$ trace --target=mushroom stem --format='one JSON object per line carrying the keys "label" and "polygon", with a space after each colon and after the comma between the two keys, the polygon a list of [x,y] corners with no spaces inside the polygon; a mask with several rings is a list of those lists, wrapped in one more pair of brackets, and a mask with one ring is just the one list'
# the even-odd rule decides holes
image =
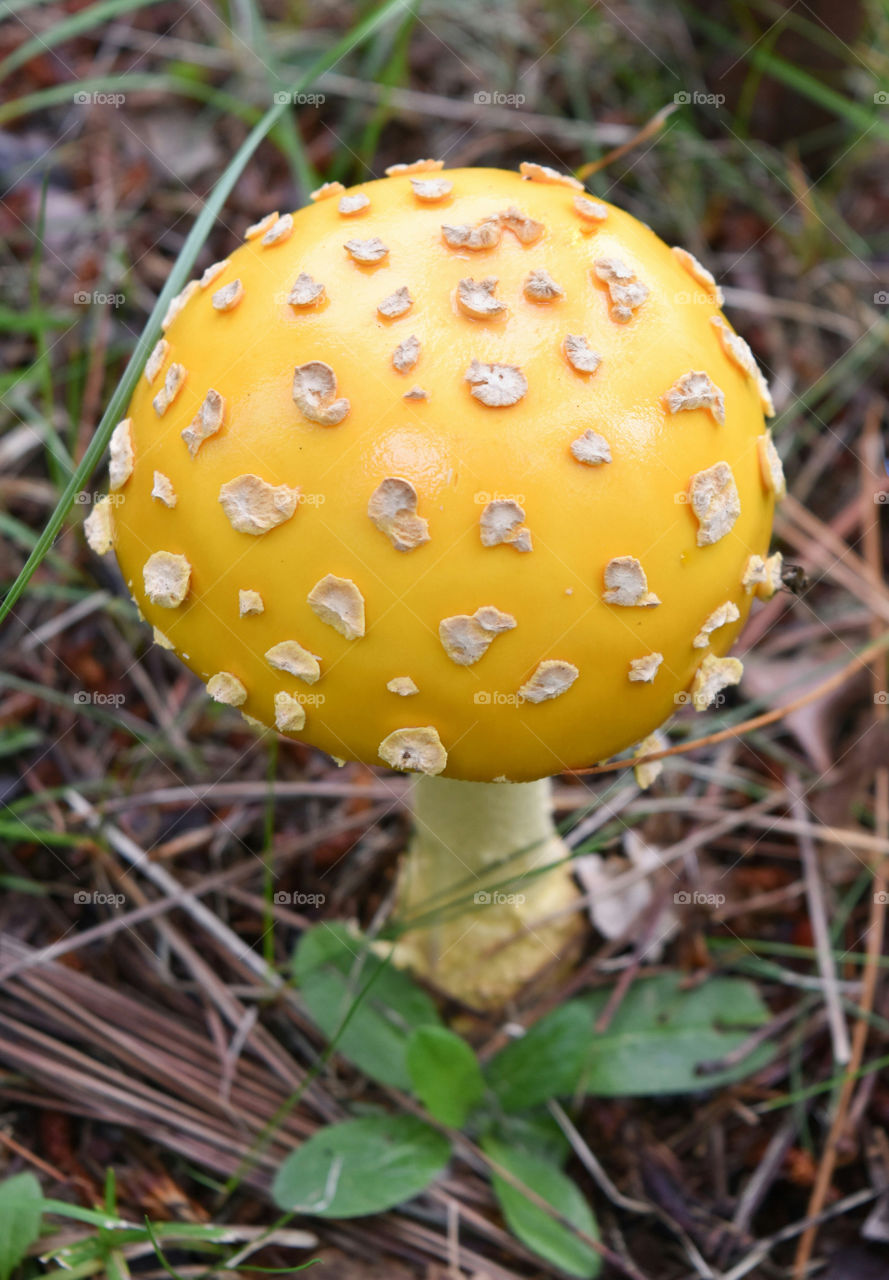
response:
{"label": "mushroom stem", "polygon": [[574,958],[584,924],[575,906],[580,895],[572,875],[570,853],[553,824],[550,779],[526,783],[483,783],[421,776],[415,780],[413,792],[415,832],[407,851],[398,881],[397,920],[404,928],[395,957],[447,993],[476,1008],[503,1004],[544,971],[558,971]]}

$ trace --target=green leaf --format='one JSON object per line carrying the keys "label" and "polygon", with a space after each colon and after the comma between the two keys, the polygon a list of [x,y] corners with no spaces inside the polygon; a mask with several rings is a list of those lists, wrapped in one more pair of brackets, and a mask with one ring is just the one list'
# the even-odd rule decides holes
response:
{"label": "green leaf", "polygon": [[41,1230],[43,1211],[43,1195],[37,1178],[29,1171],[12,1177],[0,1183],[0,1280],[8,1280],[12,1273],[24,1258],[28,1248],[37,1240]]}
{"label": "green leaf", "polygon": [[525,1035],[509,1044],[490,1061],[487,1072],[488,1081],[506,1111],[521,1111],[557,1097],[568,1096],[574,1092],[593,1036],[593,1019],[587,1006],[580,999],[566,1002],[535,1023]]}
{"label": "green leaf", "polygon": [[741,1046],[753,1030],[769,1020],[769,1012],[752,984],[735,978],[716,978],[690,990],[682,990],[682,975],[664,974],[634,983],[603,1034],[593,1029],[611,993],[605,990],[563,1005],[539,1021],[524,1037],[508,1046],[489,1063],[488,1079],[506,1110],[520,1110],[557,1096],[569,1096],[577,1091],[600,1096],[650,1095],[702,1091],[751,1075],[773,1057],[774,1047],[764,1044],[726,1070],[701,1074],[700,1065],[719,1059]]}
{"label": "green leaf", "polygon": [[[646,1095],[699,1091],[716,1087],[751,1075],[774,1056],[775,1046],[763,1045],[725,1071],[700,1074],[700,1065],[718,1060],[740,1047],[755,1029],[770,1021],[770,1012],[751,983],[735,978],[716,978],[690,990],[683,990],[681,975],[665,974],[633,984],[604,1034],[595,1037],[579,1082],[585,1092],[601,1096]],[[603,991],[588,1000],[593,1022],[601,1015],[609,994]]]}
{"label": "green leaf", "polygon": [[480,1101],[484,1093],[484,1082],[478,1062],[472,1048],[459,1036],[444,1027],[424,1026],[414,1031],[407,1044],[406,1061],[413,1089],[431,1115],[443,1123],[456,1128],[462,1127],[470,1110]]}
{"label": "green leaf", "polygon": [[441,1026],[434,1002],[403,973],[369,950],[368,941],[337,921],[316,926],[302,935],[294,957],[294,973],[310,1016],[329,1041],[344,1027],[335,1044],[338,1051],[367,1075],[383,1083],[406,1090],[412,1088],[406,1060],[407,1043],[412,1031],[423,1026]]}
{"label": "green leaf", "polygon": [[545,1107],[498,1116],[494,1132],[501,1141],[510,1147],[544,1159],[549,1163],[562,1167],[571,1153],[570,1142],[553,1116]]}
{"label": "green leaf", "polygon": [[[571,1275],[590,1278],[599,1275],[602,1262],[600,1255],[497,1174],[492,1172],[492,1185],[510,1230],[520,1241],[541,1258]],[[599,1240],[598,1227],[592,1211],[576,1185],[556,1167],[540,1157],[511,1147],[490,1136],[482,1141],[482,1147],[491,1158],[547,1202],[566,1220],[590,1237]]]}
{"label": "green leaf", "polygon": [[450,1157],[450,1146],[446,1139],[425,1123],[411,1116],[374,1116],[326,1126],[285,1159],[274,1180],[272,1190],[275,1201],[282,1210],[333,1218],[357,1217],[381,1212],[416,1196],[440,1174]]}

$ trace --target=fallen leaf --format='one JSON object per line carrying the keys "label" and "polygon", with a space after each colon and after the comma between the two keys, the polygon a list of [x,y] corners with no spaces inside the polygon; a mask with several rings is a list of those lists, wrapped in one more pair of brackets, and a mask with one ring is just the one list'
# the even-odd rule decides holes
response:
{"label": "fallen leaf", "polygon": [[[658,847],[646,844],[634,830],[630,829],[625,834],[623,842],[625,857],[613,856],[606,858],[598,854],[582,855],[574,860],[574,869],[582,887],[590,896],[589,915],[595,927],[605,938],[612,940],[626,936],[649,906],[653,896],[651,876],[664,866]],[[660,957],[664,944],[678,929],[678,919],[672,907],[665,905],[651,930],[651,940],[646,948],[644,959],[652,963]],[[613,888],[615,880],[635,869],[643,870],[650,874],[615,892]]]}

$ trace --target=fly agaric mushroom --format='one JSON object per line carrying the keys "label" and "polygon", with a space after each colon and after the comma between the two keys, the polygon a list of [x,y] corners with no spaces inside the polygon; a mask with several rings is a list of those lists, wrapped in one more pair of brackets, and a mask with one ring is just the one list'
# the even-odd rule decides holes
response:
{"label": "fly agaric mushroom", "polygon": [[669,249],[652,231],[619,208],[578,195],[579,183],[536,164],[515,172],[442,168],[425,160],[350,190],[329,183],[298,213],[258,221],[242,246],[182,291],[111,444],[113,504],[103,501],[88,519],[87,534],[96,552],[114,551],[143,616],[206,683],[209,696],[336,756],[413,772],[416,832],[401,872],[397,910],[402,918],[427,916],[401,939],[399,954],[446,990],[477,1006],[501,1002],[569,949],[580,925],[569,857],[551,822],[549,776],[601,760],[644,740],[684,700],[702,710],[740,677],[740,662],[725,657],[755,598],[775,592],[781,561],[767,553],[775,501],[783,490],[780,461],[764,422],[772,401],[749,347],[722,318],[718,285],[688,252]]}

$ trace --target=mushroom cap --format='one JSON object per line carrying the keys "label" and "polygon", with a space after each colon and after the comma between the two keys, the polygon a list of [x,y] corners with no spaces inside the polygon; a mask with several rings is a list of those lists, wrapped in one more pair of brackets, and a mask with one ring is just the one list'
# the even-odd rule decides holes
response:
{"label": "mushroom cap", "polygon": [[704,706],[721,684],[737,683],[738,663],[724,659],[756,595],[775,588],[767,556],[780,464],[763,422],[768,392],[748,349],[720,317],[718,287],[689,254],[674,252],[646,226],[614,205],[591,203],[543,169],[412,171],[350,188],[344,208],[339,189],[285,219],[263,218],[240,247],[181,294],[115,437],[114,501],[93,522],[98,546],[112,545],[139,610],[204,681],[249,717],[344,758],[473,780],[528,780],[603,760],[644,738],[685,700]]}

